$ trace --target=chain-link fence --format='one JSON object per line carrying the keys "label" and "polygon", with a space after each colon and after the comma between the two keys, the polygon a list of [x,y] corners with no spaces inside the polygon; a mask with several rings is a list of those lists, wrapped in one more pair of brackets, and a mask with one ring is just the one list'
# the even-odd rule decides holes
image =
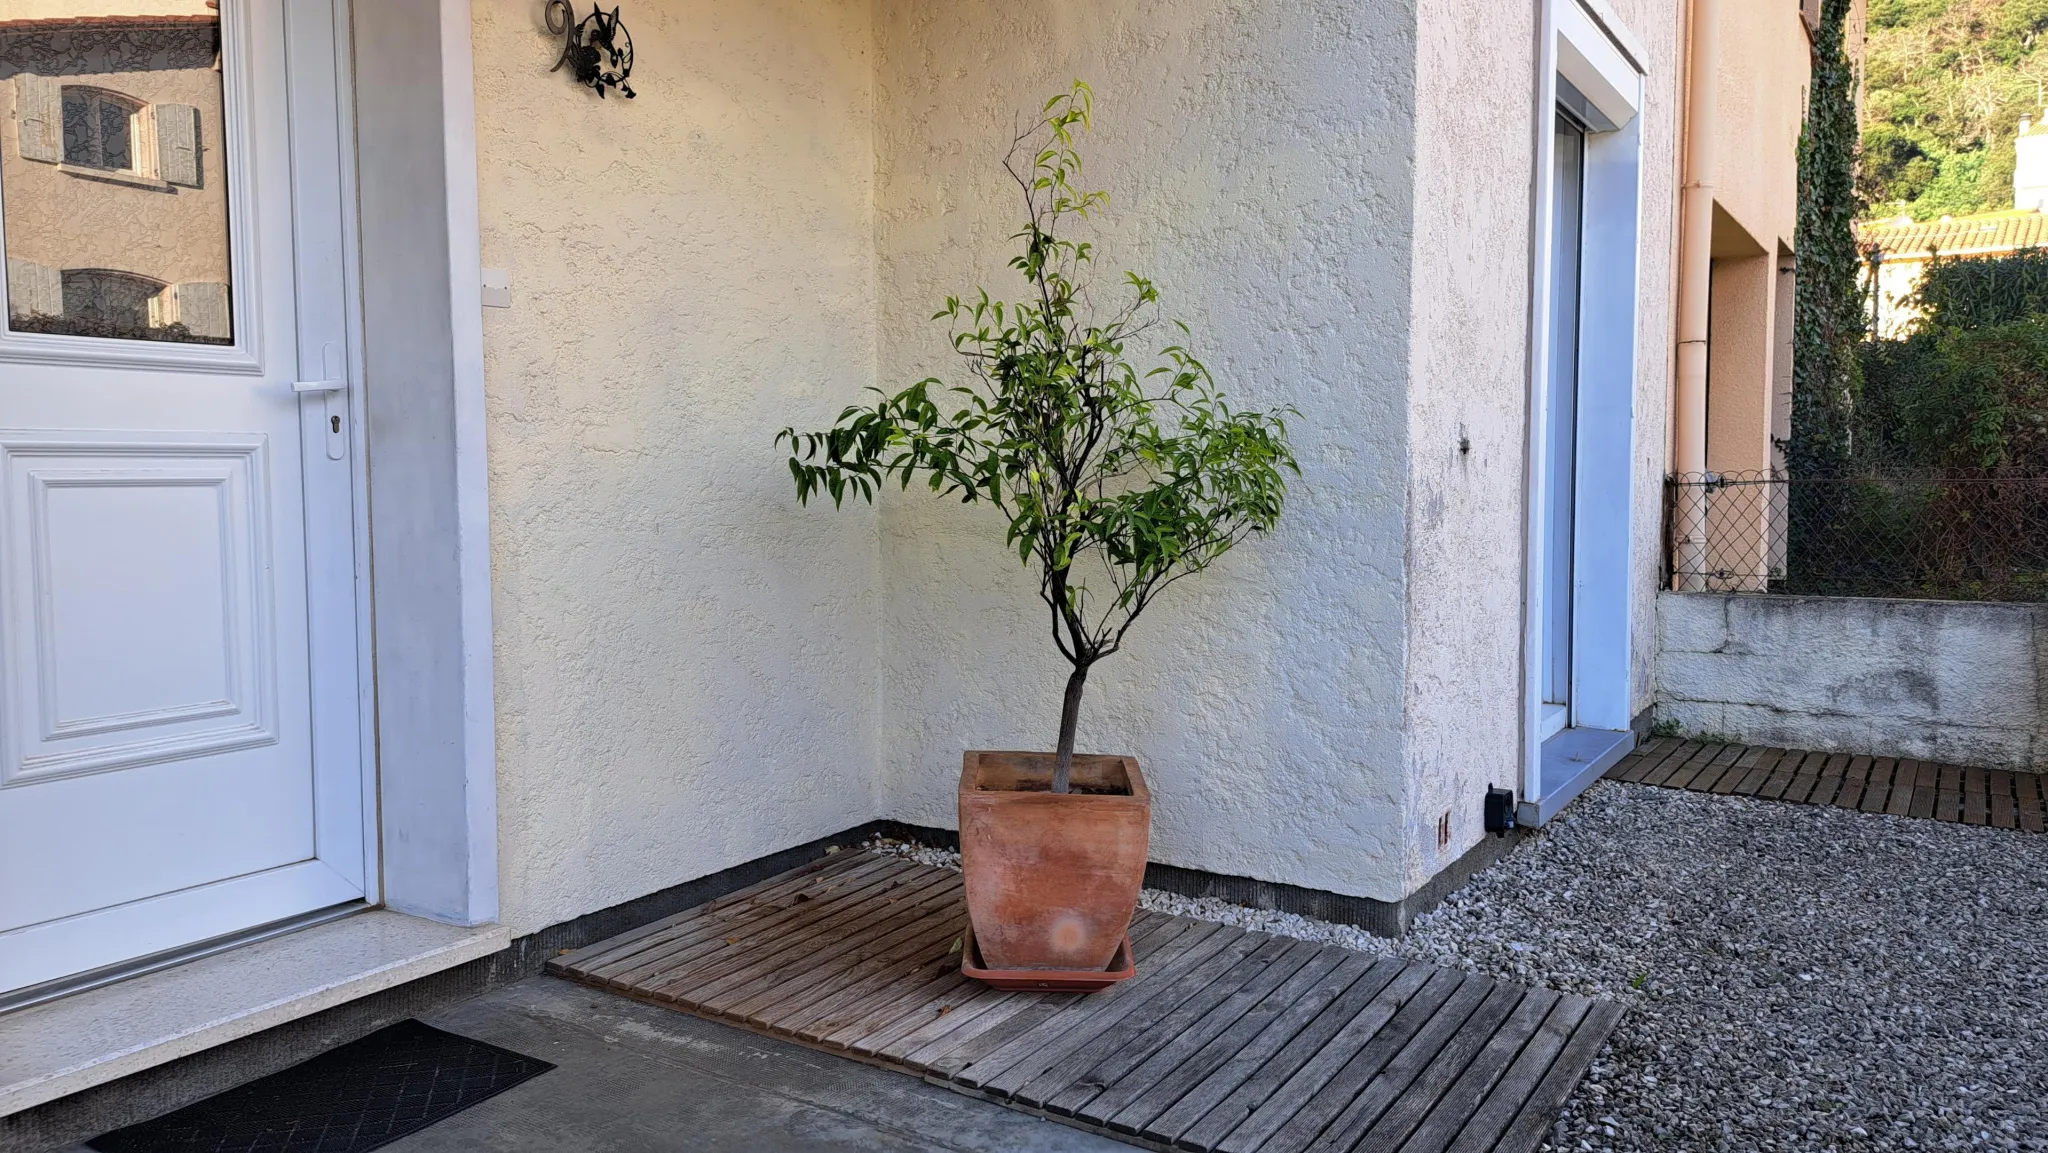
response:
{"label": "chain-link fence", "polygon": [[1965,600],[2048,601],[2048,474],[1947,472],[1796,479],[1764,473],[1685,474],[1666,482],[1666,586],[1677,590]]}

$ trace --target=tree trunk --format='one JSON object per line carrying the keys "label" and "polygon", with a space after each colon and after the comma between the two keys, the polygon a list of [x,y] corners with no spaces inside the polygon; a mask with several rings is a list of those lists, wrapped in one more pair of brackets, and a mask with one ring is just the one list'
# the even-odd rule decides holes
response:
{"label": "tree trunk", "polygon": [[1063,794],[1070,792],[1070,778],[1081,702],[1089,668],[1089,664],[1077,664],[1067,683],[1064,697],[1057,753],[1057,762],[1052,784],[1052,793]]}

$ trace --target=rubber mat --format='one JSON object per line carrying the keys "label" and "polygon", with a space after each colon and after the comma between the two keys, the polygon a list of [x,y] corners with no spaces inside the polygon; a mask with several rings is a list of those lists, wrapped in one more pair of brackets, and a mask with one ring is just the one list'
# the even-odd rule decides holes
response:
{"label": "rubber mat", "polygon": [[366,1153],[423,1129],[553,1068],[553,1064],[406,1020],[287,1069],[164,1116],[94,1138],[87,1147],[106,1153]]}

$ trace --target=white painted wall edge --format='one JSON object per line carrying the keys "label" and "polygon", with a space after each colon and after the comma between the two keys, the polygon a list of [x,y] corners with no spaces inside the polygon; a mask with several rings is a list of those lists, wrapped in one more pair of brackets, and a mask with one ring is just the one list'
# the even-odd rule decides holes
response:
{"label": "white painted wall edge", "polygon": [[499,915],[493,627],[491,592],[486,396],[481,305],[481,243],[474,79],[473,19],[470,0],[440,0],[441,52],[454,405],[455,475],[461,615],[464,753],[469,847],[468,905],[471,924],[495,921]]}

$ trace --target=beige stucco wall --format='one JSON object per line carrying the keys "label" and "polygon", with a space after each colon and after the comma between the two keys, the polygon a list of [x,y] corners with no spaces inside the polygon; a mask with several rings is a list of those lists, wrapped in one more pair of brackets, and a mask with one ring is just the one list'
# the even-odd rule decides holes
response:
{"label": "beige stucco wall", "polygon": [[1718,6],[1719,65],[1716,77],[1715,201],[1767,254],[1792,245],[1796,211],[1797,142],[1804,113],[1804,97],[1810,73],[1810,42],[1798,7],[1773,0],[1720,0]]}
{"label": "beige stucco wall", "polygon": [[[1084,747],[1138,755],[1154,788],[1153,858],[1168,863],[1382,898],[1402,896],[1402,583],[1412,14],[1402,0],[1289,0],[1250,8],[1220,0],[1108,5],[1078,0],[1015,6],[886,0],[879,10],[881,381],[894,388],[934,372],[958,376],[942,330],[927,319],[942,296],[981,284],[1016,292],[1006,261],[1018,199],[997,165],[1013,120],[1080,75],[1095,87],[1098,128],[1086,142],[1089,181],[1112,192],[1113,207],[1096,232],[1108,285],[1127,266],[1158,278],[1168,313],[1192,324],[1196,346],[1235,403],[1297,406],[1293,442],[1304,466],[1280,530],[1171,590],[1138,624],[1125,651],[1096,668],[1081,721]],[[1065,667],[1049,641],[1032,580],[1004,549],[997,519],[914,492],[885,501],[887,792],[900,818],[949,827],[963,747],[1051,747]]]}
{"label": "beige stucco wall", "polygon": [[[1155,787],[1155,860],[1393,901],[1480,839],[1479,795],[1518,776],[1532,140],[1534,25],[1438,0],[1290,0],[1248,12],[1224,0],[1006,6],[904,0],[727,7],[663,0],[637,12],[639,101],[600,101],[544,75],[553,51],[534,14],[478,5],[476,32],[485,265],[510,268],[514,307],[487,311],[504,906],[509,923],[532,929],[879,816],[949,827],[962,748],[1051,746],[1065,667],[1050,644],[1033,584],[990,511],[892,492],[876,511],[795,508],[772,430],[826,424],[865,388],[961,374],[932,311],[947,292],[1018,290],[1008,261],[1017,197],[997,163],[1015,120],[1080,75],[1095,86],[1099,127],[1085,142],[1089,181],[1114,197],[1095,231],[1108,287],[1125,267],[1154,276],[1227,393],[1240,405],[1290,404],[1302,469],[1280,530],[1169,592],[1090,682],[1082,745],[1139,755]],[[1654,572],[1670,326],[1676,21],[1647,0],[1617,6],[1646,50],[1635,557]],[[1647,707],[1655,610],[1647,577],[1636,614],[1635,695]],[[1449,809],[1454,841],[1439,851],[1434,823]]]}
{"label": "beige stucco wall", "polygon": [[598,97],[547,71],[560,46],[539,27],[540,5],[474,5],[483,264],[511,271],[513,308],[485,310],[503,921],[523,933],[853,825],[877,815],[878,557],[873,513],[796,507],[773,432],[789,420],[833,412],[872,380],[874,345],[872,62],[868,4],[835,0],[657,0],[628,9],[639,56],[635,101]]}

